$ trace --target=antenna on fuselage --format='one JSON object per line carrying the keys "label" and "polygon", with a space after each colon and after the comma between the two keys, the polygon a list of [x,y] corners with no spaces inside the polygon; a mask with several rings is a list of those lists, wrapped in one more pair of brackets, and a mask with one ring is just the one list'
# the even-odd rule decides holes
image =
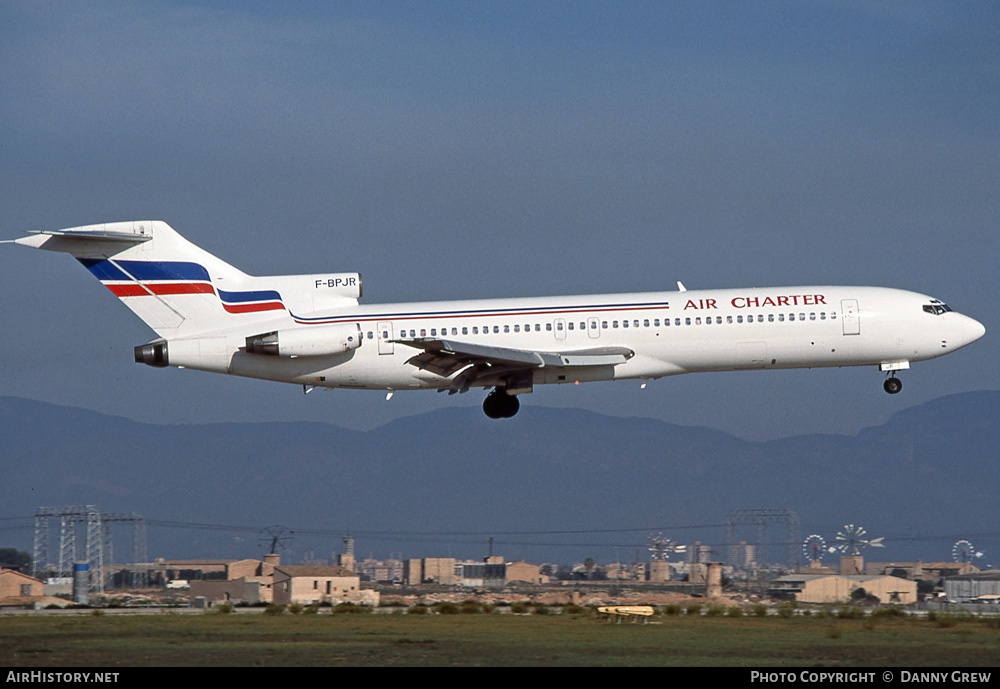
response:
{"label": "antenna on fuselage", "polygon": [[681,281],[677,281],[677,285],[679,293],[680,292],[686,292],[687,290],[685,286],[683,285]]}

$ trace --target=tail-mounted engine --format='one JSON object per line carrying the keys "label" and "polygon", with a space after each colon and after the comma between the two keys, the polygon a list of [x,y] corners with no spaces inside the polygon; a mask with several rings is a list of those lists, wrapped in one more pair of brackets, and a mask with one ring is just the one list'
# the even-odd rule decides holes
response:
{"label": "tail-mounted engine", "polygon": [[321,326],[311,326],[268,332],[246,338],[246,352],[251,353],[285,357],[320,356],[339,354],[356,349],[362,345],[362,334],[360,324],[351,323]]}
{"label": "tail-mounted engine", "polygon": [[134,347],[134,352],[135,362],[145,364],[154,367],[163,368],[169,365],[167,341],[158,341]]}

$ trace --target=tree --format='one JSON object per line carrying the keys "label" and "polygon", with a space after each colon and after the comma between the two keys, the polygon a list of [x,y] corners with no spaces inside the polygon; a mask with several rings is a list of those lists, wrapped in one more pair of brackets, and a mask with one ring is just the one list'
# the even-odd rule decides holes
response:
{"label": "tree", "polygon": [[17,570],[24,573],[30,572],[32,568],[32,556],[28,553],[11,548],[0,548],[0,567]]}

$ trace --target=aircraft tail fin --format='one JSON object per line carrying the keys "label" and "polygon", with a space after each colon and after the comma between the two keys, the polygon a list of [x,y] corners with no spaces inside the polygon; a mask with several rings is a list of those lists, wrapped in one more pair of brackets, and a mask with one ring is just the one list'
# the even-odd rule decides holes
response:
{"label": "aircraft tail fin", "polygon": [[188,241],[162,221],[129,221],[37,232],[13,241],[24,246],[71,254],[162,338],[186,337],[227,330],[252,332],[259,324],[276,322],[294,325],[313,325],[327,322],[345,309],[356,306],[361,295],[361,276],[357,273],[332,273],[285,276],[250,276]]}
{"label": "aircraft tail fin", "polygon": [[[136,221],[110,223],[34,233],[14,241],[24,246],[71,254],[161,337],[171,337],[224,329],[236,313],[245,313],[249,303],[239,288],[254,279],[185,239],[163,221]],[[266,311],[284,308],[279,299],[268,307],[259,307],[256,312],[272,318]],[[228,294],[235,305],[228,308],[224,295]]]}

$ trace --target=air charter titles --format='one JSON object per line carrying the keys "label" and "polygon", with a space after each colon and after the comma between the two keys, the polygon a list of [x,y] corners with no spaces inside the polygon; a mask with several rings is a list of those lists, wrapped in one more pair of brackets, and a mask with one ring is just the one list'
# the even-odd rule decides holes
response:
{"label": "air charter titles", "polygon": [[897,678],[892,671],[877,672],[831,672],[804,670],[800,672],[780,672],[750,671],[750,682],[776,683],[793,682],[819,683],[824,682],[874,682],[880,679],[887,684],[897,680],[904,683],[914,682],[927,683],[937,682],[968,683],[982,683],[991,681],[991,672],[971,672],[958,670],[947,672],[915,672],[904,670],[899,671]]}
{"label": "air charter titles", "polygon": [[[761,296],[743,296],[735,297],[730,300],[730,306],[736,309],[770,307],[812,306],[827,304],[825,295],[819,294],[800,294],[796,295]],[[697,300],[689,299],[682,310],[695,309],[718,309],[717,299],[707,298]]]}

